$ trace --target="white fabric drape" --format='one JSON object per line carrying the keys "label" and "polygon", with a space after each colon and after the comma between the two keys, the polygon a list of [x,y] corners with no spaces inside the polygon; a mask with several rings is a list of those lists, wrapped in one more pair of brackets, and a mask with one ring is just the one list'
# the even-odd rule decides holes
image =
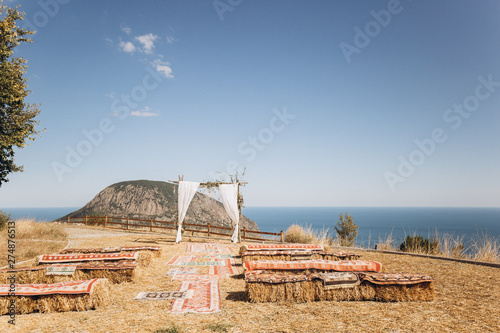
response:
{"label": "white fabric drape", "polygon": [[185,217],[188,207],[194,196],[200,184],[199,182],[179,181],[178,192],[179,190],[178,197],[178,228],[177,232],[176,241],[178,244],[181,240],[182,223]]}
{"label": "white fabric drape", "polygon": [[238,243],[239,213],[237,201],[238,190],[239,184],[220,184],[219,187],[219,191],[222,203],[227,213],[230,217],[233,223],[234,228],[234,232],[232,236],[232,240],[234,243]]}

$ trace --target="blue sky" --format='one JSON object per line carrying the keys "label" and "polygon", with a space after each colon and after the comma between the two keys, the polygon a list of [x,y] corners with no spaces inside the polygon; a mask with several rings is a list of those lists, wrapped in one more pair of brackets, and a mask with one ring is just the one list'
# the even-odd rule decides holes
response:
{"label": "blue sky", "polygon": [[499,1],[259,1],[237,0],[194,1],[43,0],[39,1],[7,1],[8,6],[20,3],[27,16],[23,25],[37,30],[32,43],[19,47],[16,55],[28,59],[29,101],[41,104],[40,123],[41,137],[16,153],[16,161],[24,166],[26,172],[9,175],[10,181],[0,187],[0,207],[82,206],[105,187],[119,181],[142,179],[168,181],[183,173],[186,180],[209,181],[246,168],[244,196],[248,206],[500,206],[500,34]]}

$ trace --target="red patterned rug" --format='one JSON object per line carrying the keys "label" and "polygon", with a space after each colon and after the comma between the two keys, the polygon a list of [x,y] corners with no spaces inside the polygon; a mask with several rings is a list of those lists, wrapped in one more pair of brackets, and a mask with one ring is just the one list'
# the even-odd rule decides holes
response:
{"label": "red patterned rug", "polygon": [[236,275],[241,273],[238,267],[233,266],[237,263],[234,259],[226,259],[222,260],[218,260],[224,262],[224,266],[210,266],[209,269],[209,274],[212,275],[218,275],[222,276],[231,275]]}
{"label": "red patterned rug", "polygon": [[126,260],[137,260],[138,256],[138,252],[131,252],[129,253],[123,253],[91,254],[72,254],[50,255],[42,255],[38,257],[38,263],[41,264],[46,263],[50,264],[57,263],[80,262],[91,261],[103,261]]}
{"label": "red patterned rug", "polygon": [[220,298],[219,281],[184,281],[179,290],[181,292],[192,290],[194,295],[188,299],[175,299],[172,304],[171,312],[176,313],[184,313],[188,312],[201,313],[211,313],[220,311],[221,307],[220,302]]}
{"label": "red patterned rug", "polygon": [[[15,296],[34,296],[58,294],[87,294],[91,292],[94,284],[99,279],[95,279],[91,280],[86,280],[70,281],[51,284],[15,284]],[[0,287],[0,295],[2,296],[9,295],[10,285],[6,284],[2,284]]]}
{"label": "red patterned rug", "polygon": [[430,282],[434,282],[434,280],[431,276],[422,274],[398,273],[357,273],[359,277],[362,281],[366,281],[370,282],[374,284],[383,285],[408,285],[422,283]]}
{"label": "red patterned rug", "polygon": [[361,272],[365,271],[376,272],[380,272],[382,268],[382,264],[375,261],[364,261],[360,260],[344,261],[313,260],[305,260],[303,261],[248,261],[244,263],[244,266],[247,271],[256,270],[304,270],[311,269],[341,271],[350,271],[352,272],[357,271]]}
{"label": "red patterned rug", "polygon": [[174,281],[211,281],[218,280],[218,279],[226,277],[226,275],[201,274],[177,274],[172,277],[173,282]]}
{"label": "red patterned rug", "polygon": [[187,244],[186,251],[189,252],[197,252],[215,254],[228,254],[235,253],[237,252],[235,248],[233,246],[229,245],[213,243],[193,243],[191,244]]}
{"label": "red patterned rug", "polygon": [[322,250],[324,249],[323,245],[315,244],[249,244],[243,246],[245,251],[268,250]]}

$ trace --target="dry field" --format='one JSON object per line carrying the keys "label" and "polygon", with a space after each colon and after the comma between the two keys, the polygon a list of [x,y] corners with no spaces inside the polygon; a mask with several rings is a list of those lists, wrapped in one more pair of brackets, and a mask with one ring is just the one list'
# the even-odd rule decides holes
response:
{"label": "dry field", "polygon": [[436,279],[436,300],[431,302],[393,303],[371,302],[320,302],[297,304],[293,303],[261,304],[249,303],[243,300],[245,284],[241,276],[220,280],[222,311],[211,314],[178,314],[170,313],[171,300],[159,301],[138,301],[133,299],[140,291],[177,291],[181,281],[173,281],[166,274],[170,268],[166,263],[172,256],[186,253],[186,244],[190,239],[186,238],[182,244],[176,246],[173,236],[148,234],[114,232],[97,228],[67,227],[71,247],[100,247],[153,245],[163,247],[162,256],[154,261],[147,269],[141,268],[135,283],[124,283],[111,286],[112,302],[106,307],[91,311],[41,314],[17,315],[15,327],[7,323],[8,316],[0,316],[0,332],[211,332],[500,332],[500,269],[453,262],[399,255],[362,252],[362,259],[376,260],[384,264],[389,272],[408,272],[429,274]]}

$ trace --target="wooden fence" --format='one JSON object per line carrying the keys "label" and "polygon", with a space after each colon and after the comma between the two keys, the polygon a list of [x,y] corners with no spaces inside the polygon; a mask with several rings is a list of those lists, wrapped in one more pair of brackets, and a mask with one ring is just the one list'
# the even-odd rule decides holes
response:
{"label": "wooden fence", "polygon": [[[150,219],[140,219],[105,216],[86,216],[84,217],[68,217],[67,222],[69,224],[99,225],[105,228],[109,228],[125,230],[148,230],[153,233],[153,229],[157,230],[177,230],[176,226],[176,222],[161,221]],[[212,235],[232,237],[233,228],[211,225],[210,223],[204,224],[183,223],[184,232],[200,233],[205,234],[209,237]],[[279,237],[280,242],[284,241],[283,231],[276,233],[249,230],[244,227],[240,231],[241,240],[268,241],[279,241],[274,237]]]}

